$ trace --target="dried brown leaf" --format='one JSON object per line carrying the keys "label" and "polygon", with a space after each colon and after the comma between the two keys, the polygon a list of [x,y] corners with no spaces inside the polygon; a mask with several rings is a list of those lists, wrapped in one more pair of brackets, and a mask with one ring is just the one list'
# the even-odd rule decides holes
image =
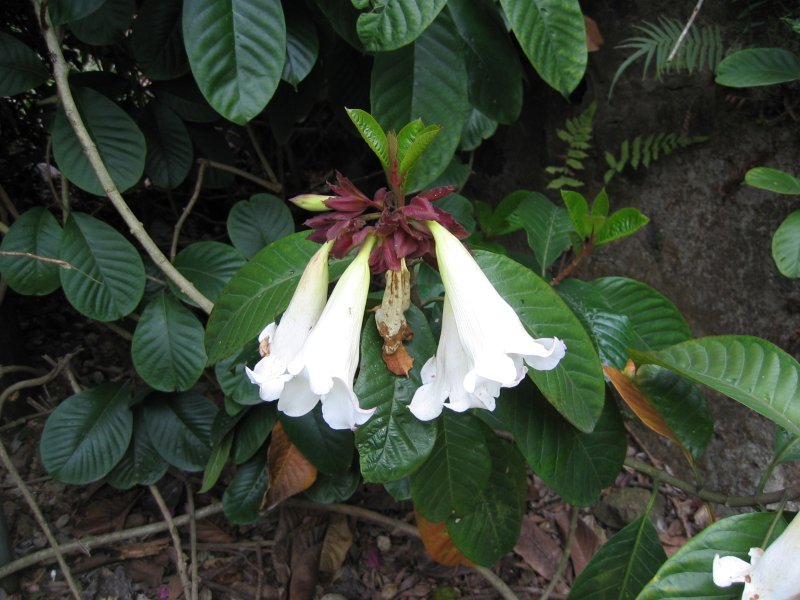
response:
{"label": "dried brown leaf", "polygon": [[319,570],[321,578],[325,583],[330,583],[337,578],[349,550],[353,543],[353,535],[347,516],[339,514],[332,514],[325,534],[319,562]]}
{"label": "dried brown leaf", "polygon": [[268,455],[269,486],[261,505],[261,510],[270,510],[282,501],[307,489],[315,482],[317,475],[317,468],[307,460],[296,446],[292,443],[279,422],[277,422],[272,432]]}
{"label": "dried brown leaf", "polygon": [[427,520],[418,513],[415,513],[417,526],[427,553],[435,561],[446,566],[472,566],[472,564],[455,546],[446,530],[446,526],[444,522],[435,523]]}
{"label": "dried brown leaf", "polygon": [[598,51],[604,42],[603,37],[596,22],[591,18],[585,15],[584,17],[587,39],[587,51],[590,52]]}
{"label": "dried brown leaf", "polygon": [[514,549],[533,570],[549,580],[554,576],[562,552],[561,547],[554,539],[539,527],[532,515],[526,515],[522,524],[520,537]]}

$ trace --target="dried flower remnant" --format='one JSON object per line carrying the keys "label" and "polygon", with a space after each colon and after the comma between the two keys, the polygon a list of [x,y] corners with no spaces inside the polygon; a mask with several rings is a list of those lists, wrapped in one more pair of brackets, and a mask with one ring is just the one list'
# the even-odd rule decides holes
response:
{"label": "dried flower remnant", "polygon": [[405,313],[410,307],[410,275],[405,263],[405,259],[401,259],[401,270],[387,270],[385,275],[386,285],[382,303],[376,311],[376,326],[384,342],[382,346],[382,357],[389,370],[397,375],[407,376],[413,366],[413,359],[409,354],[403,343],[413,338],[413,333],[406,320]]}

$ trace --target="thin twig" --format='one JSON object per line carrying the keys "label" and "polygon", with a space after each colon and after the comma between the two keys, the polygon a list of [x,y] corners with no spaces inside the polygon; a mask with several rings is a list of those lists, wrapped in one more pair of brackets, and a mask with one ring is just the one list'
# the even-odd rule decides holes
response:
{"label": "thin twig", "polygon": [[281,189],[274,171],[269,163],[256,138],[253,129],[249,123],[245,125],[245,129],[248,135],[250,141],[256,153],[260,163],[264,171],[269,179],[278,186],[278,191]]}
{"label": "thin twig", "polygon": [[690,17],[666,60],[667,64],[672,61],[676,55],[694,21],[698,14],[703,4],[704,0],[698,0],[698,1]]}
{"label": "thin twig", "polygon": [[221,163],[207,159],[198,159],[198,163],[202,164],[204,161],[209,167],[232,173],[236,175],[251,181],[274,192],[281,192],[281,184],[274,183],[227,164]]}
{"label": "thin twig", "polygon": [[[53,180],[51,162],[50,164],[52,149],[52,135],[48,135],[45,153],[45,158],[44,163],[46,170],[44,177],[52,196],[53,202],[57,204],[59,201],[59,195],[55,187]],[[62,215],[62,222],[66,220],[66,216]]]}
{"label": "thin twig", "polygon": [[65,224],[71,212],[69,181],[62,171],[60,179],[61,181],[61,198],[62,220]]}
{"label": "thin twig", "polygon": [[39,412],[35,413],[21,417],[13,421],[11,421],[0,426],[0,432],[2,432],[13,429],[21,425],[23,425],[34,419],[41,418],[47,416],[52,413],[52,409]]}
{"label": "thin twig", "polygon": [[564,548],[561,558],[554,574],[541,596],[540,600],[548,600],[553,592],[555,587],[561,579],[565,571],[570,559],[572,547],[577,529],[578,524],[579,508],[573,505],[571,512],[569,526]]}
{"label": "thin twig", "polygon": [[[185,559],[183,554],[181,540],[171,514],[163,498],[156,485],[150,484],[148,488],[152,496],[158,505],[163,517],[167,524],[168,528],[174,547],[176,556],[175,561],[178,572],[184,592],[184,596],[188,599],[194,598],[191,595],[191,587],[186,569]],[[194,515],[189,515],[191,520]]]}
{"label": "thin twig", "polygon": [[569,276],[575,271],[582,261],[586,259],[591,253],[594,247],[593,242],[590,238],[585,243],[580,253],[561,271],[550,281],[551,286],[556,286]]}
{"label": "thin twig", "polygon": [[17,210],[10,197],[2,185],[0,183],[0,200],[4,206],[12,216],[16,220],[20,215],[19,211]]}
{"label": "thin twig", "polygon": [[47,383],[57,376],[60,371],[65,367],[67,363],[76,353],[72,353],[59,360],[52,370],[42,376],[17,382],[9,386],[0,393],[0,412],[1,414],[5,401],[16,392],[22,389],[39,386]]}
{"label": "thin twig", "polygon": [[184,483],[187,496],[187,511],[190,518],[189,524],[190,542],[191,578],[191,600],[198,600],[199,586],[198,555],[197,535],[195,513],[194,492],[191,483],[187,477],[181,477]]}
{"label": "thin twig", "polygon": [[199,164],[196,183],[191,197],[175,225],[170,251],[170,260],[174,260],[177,252],[178,242],[183,225],[191,212],[199,197],[202,187],[206,170],[208,166],[208,162],[200,161]]}
{"label": "thin twig", "polygon": [[54,77],[65,115],[76,134],[87,157],[105,192],[118,212],[127,224],[132,234],[139,242],[156,265],[170,279],[206,313],[210,313],[214,304],[201,293],[174,267],[148,234],[122,197],[83,122],[68,83],[68,68],[61,49],[60,43],[47,11],[42,9],[42,0],[32,0],[37,15],[41,15],[40,26],[53,63]]}

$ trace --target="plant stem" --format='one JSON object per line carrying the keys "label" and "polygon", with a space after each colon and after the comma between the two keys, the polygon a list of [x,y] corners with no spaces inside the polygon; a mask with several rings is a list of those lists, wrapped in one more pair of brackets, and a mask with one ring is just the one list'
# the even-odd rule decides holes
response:
{"label": "plant stem", "polygon": [[232,166],[207,159],[199,159],[198,163],[202,164],[205,163],[210,167],[232,173],[253,182],[274,192],[281,192],[281,184],[274,183]]}
{"label": "plant stem", "polygon": [[251,124],[248,123],[244,126],[247,134],[262,167],[267,176],[278,188],[276,191],[280,191],[280,184],[279,184],[274,171],[268,161],[257,140]]}
{"label": "plant stem", "polygon": [[577,506],[572,506],[568,531],[563,552],[561,558],[554,574],[541,596],[540,600],[548,600],[553,592],[555,587],[561,579],[570,559],[571,551],[578,525],[579,509]]}
{"label": "plant stem", "polygon": [[47,10],[43,9],[42,0],[32,0],[37,15],[40,15],[40,27],[52,60],[54,77],[64,112],[81,144],[84,152],[108,197],[129,228],[132,234],[139,242],[156,265],[170,279],[206,313],[210,313],[213,306],[212,302],[202,294],[174,267],[148,234],[122,197],[84,124],[69,86],[68,77],[68,68],[62,52],[60,44]]}
{"label": "plant stem", "polygon": [[703,4],[704,0],[698,0],[698,1],[689,19],[677,40],[666,60],[667,63],[671,62],[675,57],[687,34],[698,14]]}
{"label": "plant stem", "polygon": [[573,273],[581,263],[590,255],[593,250],[593,240],[589,239],[585,243],[580,253],[560,272],[550,281],[551,286],[556,286]]}
{"label": "plant stem", "polygon": [[170,251],[170,259],[174,261],[177,251],[177,247],[182,227],[192,210],[199,197],[208,163],[206,162],[199,162],[196,184],[191,197],[179,218],[175,226]]}
{"label": "plant stem", "polygon": [[[152,496],[158,505],[164,519],[167,525],[174,547],[176,556],[175,561],[177,569],[181,582],[183,588],[184,596],[187,600],[191,600],[191,587],[188,576],[180,538],[172,516],[165,502],[156,485],[149,485],[148,488]],[[194,515],[189,514],[190,519],[194,519]]]}

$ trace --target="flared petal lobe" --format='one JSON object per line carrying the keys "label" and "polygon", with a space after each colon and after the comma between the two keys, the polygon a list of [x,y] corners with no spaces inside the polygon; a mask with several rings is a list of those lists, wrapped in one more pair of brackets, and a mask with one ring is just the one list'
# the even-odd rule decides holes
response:
{"label": "flared petal lobe", "polygon": [[312,256],[302,275],[290,302],[279,323],[274,322],[267,325],[258,337],[263,357],[252,370],[246,367],[246,374],[252,383],[259,385],[259,395],[262,400],[271,401],[278,399],[285,385],[293,377],[287,370],[288,365],[302,348],[312,329],[321,315],[327,300],[328,278],[328,257],[332,242],[327,242]]}

